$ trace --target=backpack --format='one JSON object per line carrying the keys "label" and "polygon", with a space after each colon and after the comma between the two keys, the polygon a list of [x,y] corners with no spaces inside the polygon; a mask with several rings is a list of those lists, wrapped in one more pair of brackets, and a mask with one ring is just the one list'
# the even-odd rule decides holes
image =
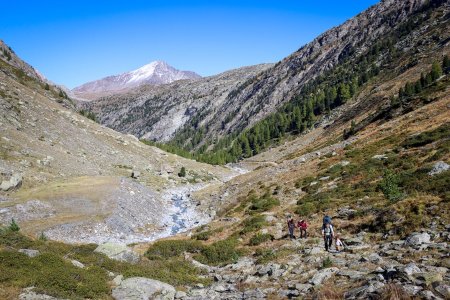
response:
{"label": "backpack", "polygon": [[330,216],[326,215],[327,216],[324,216],[323,220],[323,224],[322,228],[324,229],[325,228],[325,224],[329,224],[332,225],[332,221]]}

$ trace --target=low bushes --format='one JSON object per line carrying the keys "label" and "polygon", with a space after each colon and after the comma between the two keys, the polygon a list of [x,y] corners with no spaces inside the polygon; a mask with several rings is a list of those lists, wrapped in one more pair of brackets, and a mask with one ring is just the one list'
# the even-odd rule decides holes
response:
{"label": "low bushes", "polygon": [[175,258],[181,258],[181,255],[185,252],[192,253],[197,260],[203,263],[211,265],[221,265],[231,263],[237,260],[241,256],[241,251],[237,249],[238,241],[233,238],[229,238],[229,239],[218,241],[209,245],[206,245],[197,240],[171,240],[159,241],[152,245],[147,251],[145,255],[151,260],[159,260]]}
{"label": "low bushes", "polygon": [[242,254],[242,252],[236,248],[238,244],[237,240],[233,238],[230,238],[225,240],[219,241],[207,246],[204,246],[200,254],[195,257],[201,262],[210,265],[224,265],[236,262]]}
{"label": "low bushes", "polygon": [[253,232],[261,228],[268,223],[265,221],[265,217],[261,215],[255,215],[255,216],[248,218],[242,222],[243,227],[241,231],[241,234],[245,234],[251,232]]}
{"label": "low bushes", "polygon": [[58,297],[65,297],[73,299],[96,298],[104,298],[109,292],[108,279],[105,271],[97,266],[82,269],[74,266],[68,261],[57,255],[52,253],[43,253],[33,258],[28,257],[24,254],[14,251],[0,251],[0,264],[2,272],[0,272],[0,283],[6,283],[21,287],[35,286],[37,289]]}
{"label": "low bushes", "polygon": [[188,252],[193,253],[199,252],[203,247],[200,241],[192,240],[162,240],[164,241],[159,241],[150,246],[150,248],[146,251],[145,255],[150,259],[155,258],[168,258],[178,256],[184,252]]}
{"label": "low bushes", "polygon": [[263,212],[267,211],[276,206],[280,205],[280,204],[279,200],[273,197],[268,193],[266,193],[261,197],[254,197],[251,202],[249,209],[254,212]]}
{"label": "low bushes", "polygon": [[269,234],[259,234],[259,233],[255,235],[249,240],[249,245],[254,246],[259,245],[267,241],[272,240],[273,240],[273,236]]}

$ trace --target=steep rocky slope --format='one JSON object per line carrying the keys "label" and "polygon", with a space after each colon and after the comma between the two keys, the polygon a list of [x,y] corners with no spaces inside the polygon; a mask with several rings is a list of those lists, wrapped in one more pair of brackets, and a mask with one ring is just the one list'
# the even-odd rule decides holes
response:
{"label": "steep rocky slope", "polygon": [[100,123],[119,131],[133,134],[139,137],[153,140],[168,141],[176,131],[183,127],[186,122],[195,120],[202,121],[202,118],[212,118],[215,111],[219,111],[226,101],[229,93],[244,82],[271,66],[270,64],[257,65],[259,66],[246,67],[226,72],[221,74],[192,81],[181,81],[166,85],[156,86],[144,86],[125,94],[112,95],[87,103],[82,103],[81,107],[93,111],[96,115]]}
{"label": "steep rocky slope", "polygon": [[[1,183],[0,200],[0,223],[9,224],[14,217],[26,232],[37,236],[42,232],[52,239],[74,242],[101,242],[109,240],[135,241],[153,239],[158,236],[166,236],[172,234],[175,225],[176,232],[206,221],[214,212],[195,208],[198,203],[190,194],[206,185],[226,180],[236,173],[226,168],[201,164],[166,153],[156,148],[144,145],[133,136],[121,134],[102,126],[63,106],[71,101],[54,95],[53,86],[49,87],[38,78],[19,72],[15,65],[23,66],[27,64],[15,60],[12,65],[7,61],[0,59],[0,178]],[[187,171],[187,177],[180,178],[177,174],[183,165]],[[130,178],[133,171],[135,179]]]}
{"label": "steep rocky slope", "polygon": [[[291,55],[266,70],[259,70],[258,74],[250,74],[240,83],[207,101],[215,103],[214,107],[208,106],[194,105],[194,109],[187,110],[182,115],[184,106],[193,96],[190,91],[174,86],[170,89],[156,96],[151,92],[142,91],[139,95],[139,101],[117,101],[113,98],[94,104],[93,109],[104,124],[120,131],[132,133],[137,136],[164,141],[174,139],[178,144],[187,148],[199,148],[206,142],[213,144],[217,137],[239,132],[272,113],[283,104],[297,98],[314,79],[321,80],[327,71],[335,71],[339,68],[348,69],[353,65],[359,66],[364,57],[368,57],[374,46],[393,35],[397,40],[393,40],[389,50],[402,51],[412,51],[421,44],[429,43],[425,39],[421,40],[420,32],[426,31],[427,27],[439,25],[446,21],[445,12],[439,18],[438,24],[433,24],[433,19],[418,25],[415,21],[408,22],[413,15],[420,15],[422,10],[429,5],[444,6],[446,1],[435,1],[409,0],[407,1],[382,1],[341,25],[326,32]],[[366,67],[366,71],[385,65],[393,52],[381,54]],[[157,123],[161,115],[170,115],[175,111],[179,112],[167,131]],[[136,92],[120,97],[124,99],[136,99]],[[194,96],[199,98],[193,103],[205,103],[201,93]],[[195,141],[194,132],[201,132],[201,142]],[[117,107],[111,108],[111,103],[116,103]],[[178,129],[178,135],[173,136],[174,131]],[[406,32],[414,28],[414,33]],[[174,88],[178,92],[171,92]],[[433,37],[429,34],[428,39]]]}
{"label": "steep rocky slope", "polygon": [[162,61],[155,61],[135,70],[117,75],[109,76],[101,79],[86,83],[73,89],[72,91],[76,97],[93,100],[102,96],[120,92],[124,93],[129,89],[147,84],[154,85],[168,84],[180,80],[189,80],[201,78],[201,76],[192,71],[181,71],[176,69]]}

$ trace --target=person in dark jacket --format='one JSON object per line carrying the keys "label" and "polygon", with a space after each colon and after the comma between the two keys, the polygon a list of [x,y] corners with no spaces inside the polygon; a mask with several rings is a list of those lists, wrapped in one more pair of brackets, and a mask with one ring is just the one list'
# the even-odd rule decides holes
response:
{"label": "person in dark jacket", "polygon": [[333,227],[330,223],[326,223],[323,228],[322,231],[323,239],[324,237],[325,249],[327,251],[329,251],[332,244],[334,233]]}
{"label": "person in dark jacket", "polygon": [[293,218],[292,216],[288,216],[287,224],[289,233],[289,237],[292,239],[295,239],[294,232],[295,227],[295,223]]}

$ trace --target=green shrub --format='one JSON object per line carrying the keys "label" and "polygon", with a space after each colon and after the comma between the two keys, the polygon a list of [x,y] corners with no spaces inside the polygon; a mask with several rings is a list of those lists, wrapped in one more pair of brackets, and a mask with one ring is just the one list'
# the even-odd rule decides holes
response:
{"label": "green shrub", "polygon": [[406,191],[410,193],[417,192],[423,192],[432,194],[438,196],[440,196],[446,199],[446,194],[450,185],[450,171],[446,171],[436,175],[432,176],[428,176],[429,168],[422,168],[412,172],[405,172],[400,174],[399,180],[401,185]]}
{"label": "green shrub", "polygon": [[253,246],[260,245],[260,244],[270,240],[273,240],[273,236],[269,234],[259,234],[259,233],[255,235],[249,240],[249,245]]}
{"label": "green shrub", "polygon": [[250,217],[243,221],[243,229],[241,230],[241,234],[245,234],[249,232],[253,232],[257,230],[262,228],[265,224],[266,225],[265,217],[261,215],[255,215],[257,216]]}
{"label": "green shrub", "polygon": [[211,234],[211,231],[203,231],[205,232],[201,232],[192,236],[192,239],[206,241],[210,238]]}
{"label": "green shrub", "polygon": [[83,109],[79,111],[80,114],[95,122],[98,122],[97,118],[94,112],[85,110],[83,110]]}
{"label": "green shrub", "polygon": [[266,193],[261,197],[257,198],[257,197],[252,198],[251,203],[250,210],[256,212],[262,212],[267,211],[276,206],[280,205],[280,204],[279,200],[273,197],[268,193]]}
{"label": "green shrub", "polygon": [[311,202],[304,202],[300,204],[299,204],[295,211],[296,214],[302,216],[308,216],[313,213],[315,212],[315,207],[313,203]]}
{"label": "green shrub", "polygon": [[180,255],[184,252],[188,252],[193,253],[199,252],[203,247],[200,241],[192,240],[164,240],[162,241],[158,241],[149,247],[145,254],[148,258],[152,259],[159,258],[166,258],[175,257]]}
{"label": "green shrub", "polygon": [[233,238],[230,238],[225,240],[219,241],[207,246],[204,246],[200,254],[195,257],[201,262],[210,265],[224,265],[236,262],[239,258],[242,252],[237,249],[236,248],[238,244],[237,240]]}
{"label": "green shrub", "polygon": [[42,241],[47,241],[47,237],[45,236],[44,232],[41,232],[40,237],[39,235],[39,240]]}
{"label": "green shrub", "polygon": [[0,267],[2,271],[0,274],[0,282],[11,284],[15,286],[22,287],[34,286],[40,291],[59,297],[74,299],[95,298],[95,299],[104,298],[109,292],[108,279],[105,271],[98,267],[92,267],[83,269],[75,267],[71,263],[56,255],[51,253],[43,253],[33,258],[14,251],[0,251]]}
{"label": "green shrub", "polygon": [[386,170],[384,177],[382,181],[379,185],[379,187],[385,196],[389,201],[394,202],[398,201],[404,198],[404,194],[400,189],[398,185],[399,181],[399,179],[398,175],[394,173],[390,170]]}
{"label": "green shrub", "polygon": [[191,285],[199,283],[208,284],[211,280],[200,277],[202,275],[201,270],[182,258],[167,258],[169,259],[157,260],[153,260],[136,265],[132,265],[118,262],[112,262],[117,266],[112,268],[115,272],[123,274],[126,278],[133,277],[144,277],[156,279],[176,286],[179,285]]}
{"label": "green shrub", "polygon": [[15,232],[16,232],[20,231],[20,228],[14,219],[12,219],[10,224],[9,226],[9,230]]}
{"label": "green shrub", "polygon": [[333,262],[332,261],[330,258],[331,257],[329,257],[325,258],[322,262],[322,268],[329,268],[333,266]]}
{"label": "green shrub", "polygon": [[450,123],[447,123],[435,129],[429,131],[423,132],[417,135],[407,138],[402,144],[403,147],[407,148],[420,147],[442,139],[448,139],[450,135]]}
{"label": "green shrub", "polygon": [[27,237],[26,237],[19,232],[15,231],[12,231],[8,228],[6,228],[0,231],[0,245],[16,248],[29,248],[34,243]]}

